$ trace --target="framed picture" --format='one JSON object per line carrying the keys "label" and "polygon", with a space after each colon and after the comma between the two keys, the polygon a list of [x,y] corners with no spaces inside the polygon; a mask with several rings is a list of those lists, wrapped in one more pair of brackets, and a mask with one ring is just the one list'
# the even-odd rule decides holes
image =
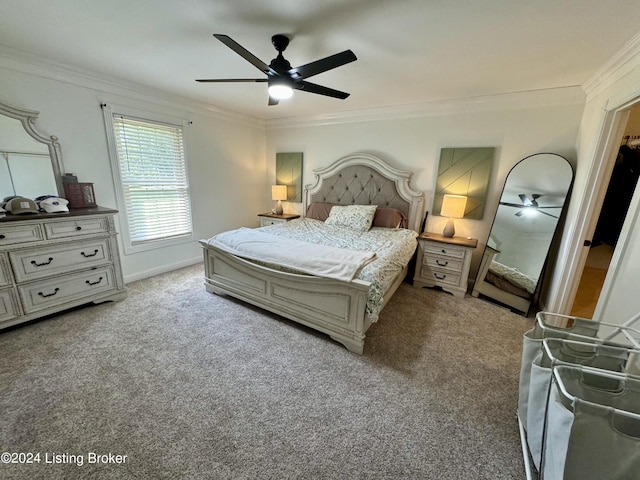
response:
{"label": "framed picture", "polygon": [[303,185],[302,180],[303,152],[294,152],[292,153],[276,153],[276,185],[287,185],[287,201],[291,202],[302,203],[302,191]]}
{"label": "framed picture", "polygon": [[495,147],[475,147],[473,148],[441,148],[432,213],[436,215],[440,215],[444,194],[459,195],[467,197],[464,219],[483,219],[486,197],[495,151]]}

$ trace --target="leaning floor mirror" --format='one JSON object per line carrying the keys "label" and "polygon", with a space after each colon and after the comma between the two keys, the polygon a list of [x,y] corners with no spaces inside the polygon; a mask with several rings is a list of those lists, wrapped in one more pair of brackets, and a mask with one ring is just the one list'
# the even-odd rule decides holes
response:
{"label": "leaning floor mirror", "polygon": [[488,239],[472,293],[475,298],[481,295],[492,299],[516,311],[526,315],[538,291],[552,242],[557,229],[559,219],[567,203],[567,198],[574,176],[573,168],[565,158],[557,154],[541,153],[524,158],[512,168],[507,177]]}

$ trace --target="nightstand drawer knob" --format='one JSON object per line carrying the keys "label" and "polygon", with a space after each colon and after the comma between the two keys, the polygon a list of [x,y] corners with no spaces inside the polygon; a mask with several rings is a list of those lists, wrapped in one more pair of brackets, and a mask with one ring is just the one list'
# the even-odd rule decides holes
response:
{"label": "nightstand drawer knob", "polygon": [[436,259],[436,261],[437,265],[442,266],[447,266],[449,262],[447,261],[442,262],[438,259]]}

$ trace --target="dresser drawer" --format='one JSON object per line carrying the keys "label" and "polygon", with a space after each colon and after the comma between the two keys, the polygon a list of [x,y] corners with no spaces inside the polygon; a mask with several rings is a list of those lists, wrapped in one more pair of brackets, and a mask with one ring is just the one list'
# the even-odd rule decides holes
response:
{"label": "dresser drawer", "polygon": [[6,288],[4,289],[0,289],[0,322],[8,321],[15,318],[19,316],[19,308],[16,296],[12,288]]}
{"label": "dresser drawer", "polygon": [[92,217],[88,218],[78,218],[74,220],[57,222],[49,222],[44,224],[46,234],[48,239],[54,239],[96,234],[105,233],[109,232],[109,225],[107,217]]}
{"label": "dresser drawer", "polygon": [[438,256],[445,255],[451,257],[462,259],[465,257],[465,248],[463,247],[435,242],[423,242],[423,248],[426,255],[434,255]]}
{"label": "dresser drawer", "polygon": [[44,239],[44,234],[41,228],[40,224],[23,224],[19,225],[0,225],[0,246],[32,242],[39,241]]}
{"label": "dresser drawer", "polygon": [[0,254],[0,287],[12,284],[11,283],[11,271],[10,273],[8,262],[5,254]]}
{"label": "dresser drawer", "polygon": [[424,279],[432,282],[438,285],[442,285],[446,284],[454,286],[459,286],[461,279],[461,274],[457,272],[448,271],[440,269],[433,269],[427,266],[423,265],[421,268],[420,276]]}
{"label": "dresser drawer", "polygon": [[112,261],[107,239],[98,239],[94,241],[74,242],[43,248],[20,250],[9,254],[15,277],[17,282],[22,282],[73,271],[107,263]]}
{"label": "dresser drawer", "polygon": [[442,255],[423,255],[423,264],[424,264],[434,269],[444,269],[449,270],[455,272],[461,272],[463,267],[463,260],[455,257],[449,257]]}
{"label": "dresser drawer", "polygon": [[25,313],[30,313],[50,307],[91,297],[104,292],[115,289],[114,274],[112,266],[108,266],[59,277],[20,285],[18,289]]}

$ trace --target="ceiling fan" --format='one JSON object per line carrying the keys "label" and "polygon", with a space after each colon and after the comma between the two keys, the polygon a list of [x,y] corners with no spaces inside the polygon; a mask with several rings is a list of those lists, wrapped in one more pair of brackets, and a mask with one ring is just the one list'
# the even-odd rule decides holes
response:
{"label": "ceiling fan", "polygon": [[540,194],[531,194],[530,197],[525,194],[518,194],[519,197],[522,203],[520,204],[505,202],[498,202],[502,205],[521,209],[514,214],[519,217],[523,215],[528,211],[534,211],[557,219],[558,217],[549,213],[543,211],[540,209],[553,209],[562,208],[562,206],[540,206],[537,199],[543,196]]}
{"label": "ceiling fan", "polygon": [[350,94],[306,81],[306,78],[319,74],[357,60],[356,56],[350,49],[298,67],[292,68],[289,62],[283,57],[282,53],[288,45],[290,40],[287,36],[280,34],[272,36],[272,43],[278,52],[277,57],[268,65],[259,59],[227,35],[214,34],[215,37],[261,71],[266,74],[266,78],[252,79],[197,79],[196,82],[268,82],[269,98],[268,105],[277,105],[281,99],[290,97],[294,89],[341,99],[347,98]]}

